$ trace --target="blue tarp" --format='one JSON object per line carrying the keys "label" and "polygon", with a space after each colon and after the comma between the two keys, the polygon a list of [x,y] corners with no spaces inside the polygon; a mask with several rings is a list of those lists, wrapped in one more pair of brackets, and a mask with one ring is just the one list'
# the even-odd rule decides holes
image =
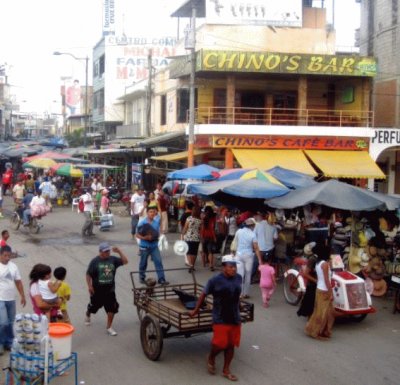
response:
{"label": "blue tarp", "polygon": [[283,195],[288,193],[289,189],[283,186],[281,186],[265,181],[254,179],[243,180],[242,178],[237,180],[218,181],[201,184],[194,184],[189,187],[190,192],[196,194],[204,195],[212,197],[215,193],[221,192],[233,196],[245,198],[252,198],[267,199]]}
{"label": "blue tarp", "polygon": [[400,199],[391,197],[385,194],[376,193],[335,180],[330,180],[297,190],[292,191],[285,196],[271,199],[265,203],[269,206],[276,208],[291,209],[312,203],[319,204],[334,208],[353,211],[369,211],[377,209],[386,210],[386,209],[393,210],[400,206]]}
{"label": "blue tarp", "polygon": [[170,179],[183,180],[187,179],[208,180],[215,180],[213,173],[218,173],[219,169],[205,164],[200,165],[183,169],[171,172],[167,174],[167,178]]}
{"label": "blue tarp", "polygon": [[312,176],[302,173],[284,168],[277,166],[266,171],[271,174],[283,184],[289,188],[296,189],[306,187],[313,185],[317,183]]}

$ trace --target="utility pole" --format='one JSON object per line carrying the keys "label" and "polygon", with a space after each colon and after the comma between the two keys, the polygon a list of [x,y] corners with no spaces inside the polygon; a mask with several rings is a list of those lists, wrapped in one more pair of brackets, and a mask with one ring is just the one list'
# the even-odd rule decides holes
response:
{"label": "utility pole", "polygon": [[191,52],[190,56],[191,66],[190,77],[190,81],[189,88],[190,86],[189,105],[189,123],[188,158],[188,167],[192,167],[194,164],[194,144],[195,138],[194,134],[195,112],[195,81],[196,59],[195,44],[196,46],[196,6],[193,1],[192,6],[191,27],[190,32],[190,44],[185,48],[190,48]]}
{"label": "utility pole", "polygon": [[147,60],[148,58],[148,75],[147,95],[146,116],[146,137],[150,137],[151,135],[151,115],[152,93],[153,74],[152,61],[152,57],[153,53],[151,48],[150,50],[149,48]]}

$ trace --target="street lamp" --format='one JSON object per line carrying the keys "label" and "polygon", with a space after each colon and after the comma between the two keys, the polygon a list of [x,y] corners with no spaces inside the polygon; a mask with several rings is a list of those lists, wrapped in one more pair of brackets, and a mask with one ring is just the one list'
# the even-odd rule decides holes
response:
{"label": "street lamp", "polygon": [[85,58],[76,57],[75,55],[67,52],[60,52],[56,51],[52,54],[57,56],[62,55],[68,55],[75,59],[76,60],[81,61],[85,61],[85,108],[84,129],[84,146],[86,147],[87,143],[87,139],[88,119],[88,113],[89,115],[88,106],[88,63],[89,59],[87,55]]}

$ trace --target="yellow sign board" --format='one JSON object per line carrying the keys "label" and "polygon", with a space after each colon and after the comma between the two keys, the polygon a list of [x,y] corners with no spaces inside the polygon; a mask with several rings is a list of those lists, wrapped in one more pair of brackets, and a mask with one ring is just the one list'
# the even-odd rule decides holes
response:
{"label": "yellow sign board", "polygon": [[216,51],[202,50],[198,52],[197,63],[197,71],[226,72],[272,73],[305,74],[331,75],[342,76],[357,76],[372,77],[376,75],[377,71],[377,64],[375,59],[371,57],[364,57],[348,55],[336,55],[296,54],[265,52]]}

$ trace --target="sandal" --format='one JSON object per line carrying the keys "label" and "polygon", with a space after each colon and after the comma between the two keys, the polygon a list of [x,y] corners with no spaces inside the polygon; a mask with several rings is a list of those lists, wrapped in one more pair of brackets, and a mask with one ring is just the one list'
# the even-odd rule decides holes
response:
{"label": "sandal", "polygon": [[214,375],[216,374],[216,369],[215,364],[211,364],[209,361],[209,357],[207,354],[207,369],[209,373],[209,374]]}
{"label": "sandal", "polygon": [[222,376],[231,381],[238,381],[238,377],[231,373],[222,373]]}

